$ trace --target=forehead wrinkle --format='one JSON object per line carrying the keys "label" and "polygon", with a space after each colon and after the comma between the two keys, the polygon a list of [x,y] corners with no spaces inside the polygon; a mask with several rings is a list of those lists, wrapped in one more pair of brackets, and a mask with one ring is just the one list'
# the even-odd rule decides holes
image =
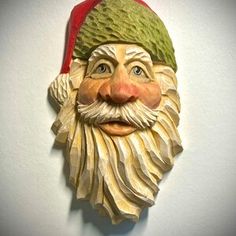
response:
{"label": "forehead wrinkle", "polygon": [[142,61],[147,62],[152,64],[152,61],[151,57],[147,52],[142,49],[138,47],[131,47],[126,50],[125,60],[128,61],[134,59],[138,59]]}
{"label": "forehead wrinkle", "polygon": [[116,48],[114,46],[110,45],[102,45],[100,46],[93,51],[89,59],[89,62],[93,61],[98,58],[104,56],[104,55],[112,58],[116,60],[117,60],[116,52]]}

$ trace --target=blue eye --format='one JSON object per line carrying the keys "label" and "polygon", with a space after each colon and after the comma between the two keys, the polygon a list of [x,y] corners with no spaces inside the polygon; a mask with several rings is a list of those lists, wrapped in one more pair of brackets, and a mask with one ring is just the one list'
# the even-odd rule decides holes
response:
{"label": "blue eye", "polygon": [[101,64],[96,68],[95,73],[100,74],[106,73],[110,73],[111,71],[108,65],[104,64]]}
{"label": "blue eye", "polygon": [[142,68],[138,66],[136,66],[132,68],[132,71],[134,75],[140,76],[144,74],[144,72]]}

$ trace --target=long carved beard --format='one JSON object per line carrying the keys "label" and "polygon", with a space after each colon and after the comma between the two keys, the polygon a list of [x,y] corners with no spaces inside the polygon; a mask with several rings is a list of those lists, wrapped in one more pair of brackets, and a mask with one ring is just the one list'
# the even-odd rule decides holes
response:
{"label": "long carved beard", "polygon": [[72,91],[69,97],[63,105],[57,119],[54,123],[53,128],[57,136],[55,141],[67,144],[67,156],[70,167],[70,182],[77,188],[77,198],[89,200],[92,206],[97,209],[103,214],[109,215],[113,223],[118,223],[125,219],[129,219],[137,221],[143,208],[150,206],[154,204],[154,198],[158,191],[158,183],[161,179],[163,174],[173,166],[174,157],[178,152],[182,151],[181,141],[176,126],[178,125],[179,99],[173,77],[171,77],[168,70],[161,73],[159,71],[158,76],[162,90],[162,100],[159,108],[156,122],[152,126],[142,130],[138,130],[131,134],[123,137],[114,136],[110,136],[105,133],[99,128],[80,121],[77,111],[77,106],[76,102],[77,90]]}
{"label": "long carved beard", "polygon": [[[76,141],[76,145],[81,147],[81,151],[76,156],[70,155],[71,171],[75,173],[71,177],[74,183],[77,187],[77,197],[80,199],[88,199],[92,206],[107,214],[111,217],[113,223],[117,223],[126,218],[137,221],[140,213],[143,208],[154,204],[154,198],[158,190],[157,184],[161,179],[164,172],[171,168],[173,160],[166,155],[161,155],[160,151],[161,139],[158,133],[163,127],[157,123],[152,128],[141,131],[137,131],[125,137],[113,136],[109,136],[100,129],[95,127],[84,124],[78,123],[77,130],[81,135],[81,139]],[[73,161],[77,164],[72,165]],[[82,142],[79,145],[78,141]]]}

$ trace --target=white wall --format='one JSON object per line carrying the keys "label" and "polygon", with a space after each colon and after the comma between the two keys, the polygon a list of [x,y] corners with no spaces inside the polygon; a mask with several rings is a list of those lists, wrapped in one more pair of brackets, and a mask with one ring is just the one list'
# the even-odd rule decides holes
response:
{"label": "white wall", "polygon": [[66,183],[64,163],[62,152],[52,148],[54,139],[50,127],[56,115],[47,99],[47,87],[59,72],[62,60],[64,47],[65,28],[71,8],[80,1],[73,0],[47,1],[17,0],[0,0],[0,146],[0,235],[27,236],[69,235],[74,236],[108,235],[185,236],[236,236],[236,209],[235,205],[236,195],[236,130],[235,126],[236,106],[236,26],[236,1],[209,0],[205,1],[183,0],[147,1],[150,5],[163,19],[170,33],[174,43],[179,67],[178,76],[182,107],[180,131],[185,149],[183,153],[178,157],[174,168],[160,185],[161,190],[154,206],[144,213],[140,222],[136,224],[126,223],[113,227],[108,220],[100,217],[88,204],[72,200],[72,192]]}

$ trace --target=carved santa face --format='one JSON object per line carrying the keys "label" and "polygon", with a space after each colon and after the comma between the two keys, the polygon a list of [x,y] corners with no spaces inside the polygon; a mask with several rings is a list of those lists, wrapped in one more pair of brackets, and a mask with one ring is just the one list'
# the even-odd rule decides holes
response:
{"label": "carved santa face", "polygon": [[[160,86],[154,77],[153,64],[150,55],[142,48],[136,45],[122,44],[110,44],[106,45],[103,45],[94,50],[89,59],[85,77],[80,85],[78,94],[79,112],[82,118],[88,113],[84,114],[85,105],[90,105],[98,100],[101,106],[105,105],[113,108],[113,114],[110,114],[108,118],[105,112],[109,113],[109,110],[103,111],[104,115],[97,124],[102,130],[111,135],[121,135],[119,136],[130,134],[138,128],[145,128],[153,123],[156,117],[153,117],[152,122],[145,124],[141,127],[130,122],[129,121],[122,112],[122,107],[126,107],[127,103],[130,107],[130,111],[133,107],[133,112],[135,112],[135,105],[142,103],[147,108],[142,108],[141,113],[147,112],[157,108],[160,102],[161,98]],[[89,120],[92,124],[91,116],[87,115],[85,121]],[[102,110],[97,105],[98,113]],[[131,114],[130,119],[137,114]],[[142,121],[142,117],[140,117],[138,121]],[[145,114],[140,115],[144,118]],[[83,111],[79,108],[83,107]]]}
{"label": "carved santa face", "polygon": [[69,180],[76,190],[76,198],[88,200],[92,206],[102,214],[110,217],[113,223],[118,223],[126,219],[137,221],[143,209],[154,204],[154,199],[158,191],[158,183],[162,178],[163,174],[173,166],[175,155],[183,150],[177,128],[179,121],[180,104],[175,73],[177,69],[172,43],[167,31],[158,16],[141,0],[86,0],[74,8],[71,14],[69,34],[65,58],[60,75],[55,79],[49,88],[49,92],[61,109],[52,127],[56,135],[56,143],[66,144],[66,154],[70,169]]}
{"label": "carved santa face", "polygon": [[138,45],[122,44],[107,44],[99,47],[93,51],[88,61],[84,62],[76,59],[72,62],[70,74],[66,77],[61,74],[51,86],[50,91],[53,96],[64,98],[58,94],[65,95],[62,107],[53,127],[57,135],[56,140],[61,143],[67,143],[67,153],[70,166],[70,182],[77,188],[77,199],[87,199],[100,213],[109,215],[114,224],[126,219],[138,220],[142,208],[153,205],[155,196],[158,191],[157,183],[161,180],[163,173],[172,167],[175,155],[182,150],[181,143],[177,129],[180,104],[177,91],[175,73],[170,67],[153,63],[148,53]]}

